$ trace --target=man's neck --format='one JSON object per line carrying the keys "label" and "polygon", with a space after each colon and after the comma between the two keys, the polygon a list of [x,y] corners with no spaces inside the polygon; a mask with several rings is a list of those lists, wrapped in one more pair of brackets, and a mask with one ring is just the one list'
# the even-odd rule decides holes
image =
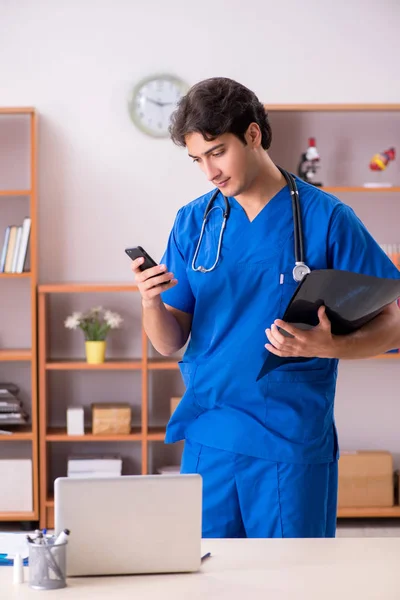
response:
{"label": "man's neck", "polygon": [[263,163],[257,178],[253,181],[251,186],[244,193],[237,196],[236,199],[245,211],[250,221],[252,221],[273,197],[286,185],[286,181],[283,175],[266,154]]}

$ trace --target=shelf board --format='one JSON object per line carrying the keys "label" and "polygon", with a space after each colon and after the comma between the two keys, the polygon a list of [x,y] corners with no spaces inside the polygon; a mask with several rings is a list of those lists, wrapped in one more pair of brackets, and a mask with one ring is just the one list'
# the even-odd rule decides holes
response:
{"label": "shelf board", "polygon": [[35,114],[36,110],[32,107],[0,107],[0,114],[9,114],[7,115],[14,114]]}
{"label": "shelf board", "polygon": [[86,292],[90,293],[99,292],[137,292],[138,290],[137,286],[127,283],[57,283],[52,284],[43,284],[38,286],[38,293],[82,293]]}
{"label": "shelf board", "polygon": [[16,273],[0,273],[0,278],[27,278],[31,277],[31,272],[29,271],[30,272]]}
{"label": "shelf board", "polygon": [[[33,440],[33,435],[31,427],[27,426],[22,426],[17,429],[10,430],[12,435],[4,434],[0,434],[0,442],[30,441]],[[7,429],[7,424],[2,424],[0,421],[0,429]]]}
{"label": "shelf board", "polygon": [[400,352],[396,352],[398,353],[390,353],[374,356],[376,357],[370,357],[369,360],[379,359],[399,359],[400,357]]}
{"label": "shelf board", "polygon": [[379,187],[373,188],[361,186],[325,186],[320,189],[328,192],[337,193],[353,192],[374,193],[400,193],[400,186],[384,187]]}
{"label": "shelf board", "polygon": [[32,190],[0,190],[0,197],[2,196],[6,197],[23,196],[30,196],[32,192],[30,191]]}
{"label": "shelf board", "polygon": [[109,442],[142,441],[142,436],[139,428],[133,428],[131,434],[121,435],[94,435],[91,433],[91,429],[85,429],[85,435],[68,435],[65,428],[49,428],[46,435],[46,441],[51,442]]}
{"label": "shelf board", "polygon": [[164,441],[166,432],[165,428],[155,427],[152,428],[150,427],[146,436],[148,441]]}
{"label": "shelf board", "polygon": [[164,359],[149,359],[148,362],[148,369],[151,370],[175,370],[179,369],[178,362],[178,360]]}
{"label": "shelf board", "polygon": [[395,506],[391,507],[361,507],[339,508],[337,514],[338,518],[371,518],[400,517],[400,506]]}
{"label": "shelf board", "polygon": [[310,111],[315,112],[321,112],[328,111],[326,112],[369,111],[380,111],[385,112],[396,111],[400,111],[400,104],[393,104],[395,103],[387,104],[378,103],[362,104],[330,104],[272,104],[271,105],[265,104],[266,112],[279,111],[277,112],[283,111],[306,112]]}
{"label": "shelf board", "polygon": [[32,351],[29,349],[0,349],[0,361],[12,361],[10,362],[31,361],[32,359]]}
{"label": "shelf board", "polygon": [[0,512],[0,522],[5,521],[34,521],[38,519],[37,515],[33,512]]}
{"label": "shelf board", "polygon": [[46,362],[46,370],[107,370],[105,371],[114,370],[141,370],[142,366],[142,362],[139,360],[131,360],[127,359],[121,360],[107,360],[103,363],[99,364],[90,364],[82,359],[72,360],[74,359],[67,360],[61,359],[63,360],[53,360]]}

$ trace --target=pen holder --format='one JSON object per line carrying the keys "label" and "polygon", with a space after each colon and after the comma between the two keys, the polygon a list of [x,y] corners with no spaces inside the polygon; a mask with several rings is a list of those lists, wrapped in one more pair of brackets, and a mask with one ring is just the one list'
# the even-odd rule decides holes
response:
{"label": "pen holder", "polygon": [[67,547],[68,541],[54,546],[54,540],[47,539],[47,543],[43,544],[33,543],[29,544],[29,586],[34,589],[39,590],[44,590],[57,589],[66,587],[66,559]]}

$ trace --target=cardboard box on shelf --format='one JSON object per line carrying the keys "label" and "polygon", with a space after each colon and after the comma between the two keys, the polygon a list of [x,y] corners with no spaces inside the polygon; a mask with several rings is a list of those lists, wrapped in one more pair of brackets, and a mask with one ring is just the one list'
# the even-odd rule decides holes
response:
{"label": "cardboard box on shelf", "polygon": [[389,507],[394,505],[393,471],[393,459],[391,453],[386,451],[359,451],[355,452],[342,452],[339,462],[338,508],[353,507]]}
{"label": "cardboard box on shelf", "polygon": [[129,434],[131,430],[131,422],[132,412],[130,404],[116,403],[97,403],[92,405],[92,433],[95,435],[120,435]]}
{"label": "cardboard box on shelf", "polygon": [[172,415],[182,398],[180,397],[171,397],[170,400],[170,409],[171,415]]}

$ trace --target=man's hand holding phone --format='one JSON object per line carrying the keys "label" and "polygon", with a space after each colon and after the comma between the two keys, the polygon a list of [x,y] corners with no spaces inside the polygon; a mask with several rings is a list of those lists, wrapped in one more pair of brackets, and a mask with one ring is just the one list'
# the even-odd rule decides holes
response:
{"label": "man's hand holding phone", "polygon": [[149,308],[158,306],[161,300],[160,295],[162,292],[175,286],[177,282],[172,272],[167,271],[166,265],[159,265],[148,255],[144,249],[139,246],[137,247],[124,250],[132,260],[131,268],[135,277],[135,282],[143,299],[143,305]]}

